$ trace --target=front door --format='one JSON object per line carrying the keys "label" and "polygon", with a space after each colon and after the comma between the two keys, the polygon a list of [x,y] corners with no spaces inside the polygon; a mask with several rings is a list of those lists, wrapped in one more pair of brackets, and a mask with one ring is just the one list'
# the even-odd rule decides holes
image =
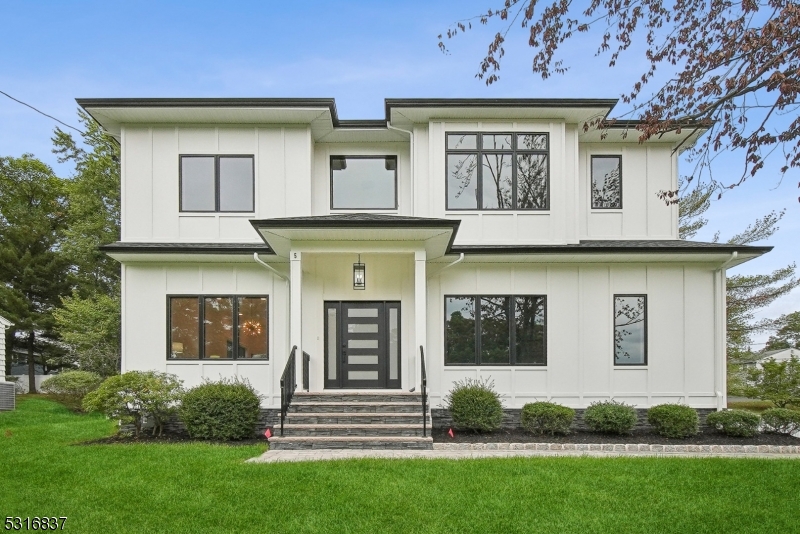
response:
{"label": "front door", "polygon": [[359,301],[357,302],[325,302],[325,388],[400,388],[400,302],[369,302]]}

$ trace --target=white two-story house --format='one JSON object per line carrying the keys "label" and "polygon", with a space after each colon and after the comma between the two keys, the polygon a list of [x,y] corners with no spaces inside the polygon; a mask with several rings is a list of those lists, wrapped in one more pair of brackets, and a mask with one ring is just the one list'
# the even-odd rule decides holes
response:
{"label": "white two-story house", "polygon": [[435,408],[458,379],[490,377],[510,410],[540,399],[582,409],[594,401],[612,398],[643,408],[663,402],[681,402],[697,408],[725,407],[725,270],[767,252],[770,248],[681,241],[678,237],[678,209],[657,198],[658,191],[677,189],[677,148],[685,136],[670,134],[640,144],[632,123],[619,123],[604,132],[583,128],[586,122],[611,114],[615,99],[387,99],[381,120],[340,120],[333,99],[79,99],[79,104],[122,143],[122,240],[104,248],[122,264],[122,370],[158,370],[176,374],[189,386],[220,377],[245,377],[263,396],[264,409],[281,407],[281,380],[294,347],[297,384],[306,369],[309,392],[420,389],[424,351],[427,392]]}

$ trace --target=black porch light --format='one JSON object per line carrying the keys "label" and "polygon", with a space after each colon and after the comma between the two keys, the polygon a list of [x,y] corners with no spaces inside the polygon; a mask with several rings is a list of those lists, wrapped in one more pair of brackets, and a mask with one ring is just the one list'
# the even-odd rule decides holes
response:
{"label": "black porch light", "polygon": [[353,264],[353,290],[365,290],[365,264],[361,262],[359,253],[358,258],[358,262]]}

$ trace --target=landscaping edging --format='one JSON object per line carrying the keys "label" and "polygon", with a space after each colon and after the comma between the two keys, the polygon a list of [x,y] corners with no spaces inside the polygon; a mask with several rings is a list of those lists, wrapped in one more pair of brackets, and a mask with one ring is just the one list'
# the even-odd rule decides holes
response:
{"label": "landscaping edging", "polygon": [[641,444],[586,444],[552,443],[433,443],[433,450],[463,451],[468,450],[526,450],[549,451],[572,451],[630,453],[646,452],[651,453],[705,453],[716,454],[720,453],[737,454],[747,453],[776,454],[800,454],[800,445],[779,446],[771,445],[659,445]]}

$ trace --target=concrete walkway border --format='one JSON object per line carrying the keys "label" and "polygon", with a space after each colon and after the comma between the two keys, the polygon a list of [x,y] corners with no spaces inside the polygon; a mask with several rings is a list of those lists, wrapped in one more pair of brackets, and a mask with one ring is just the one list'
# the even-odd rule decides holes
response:
{"label": "concrete walkway border", "polygon": [[267,463],[336,460],[367,458],[394,459],[476,459],[485,458],[581,456],[600,457],[681,457],[692,458],[715,457],[775,459],[800,459],[800,446],[744,445],[661,445],[639,444],[573,444],[549,443],[435,443],[433,450],[322,449],[300,450],[270,450],[258,457],[247,461],[253,463]]}

